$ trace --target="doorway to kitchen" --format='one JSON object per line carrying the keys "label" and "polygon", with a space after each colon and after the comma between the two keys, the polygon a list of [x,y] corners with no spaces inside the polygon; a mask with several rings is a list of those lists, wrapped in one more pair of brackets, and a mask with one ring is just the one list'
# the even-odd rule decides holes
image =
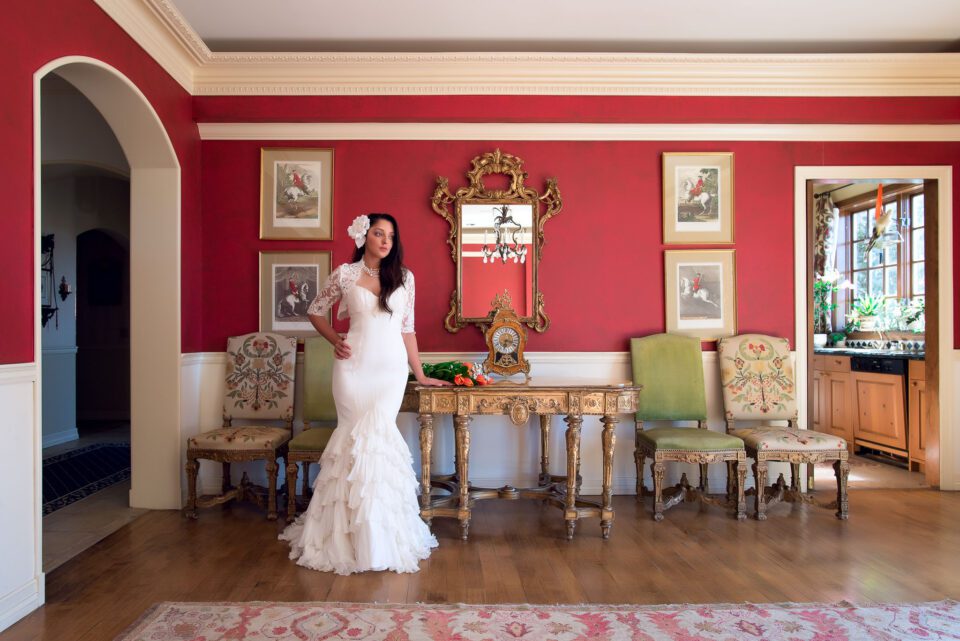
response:
{"label": "doorway to kitchen", "polygon": [[[952,277],[949,220],[944,221],[942,202],[949,207],[950,169],[935,167],[797,167],[797,377],[806,386],[801,395],[806,427],[845,438],[851,451],[850,488],[900,488],[939,487],[952,457],[941,456],[942,444],[949,442],[950,395],[942,396],[939,390],[949,390],[949,368],[939,366],[951,346],[940,340],[940,328],[952,328],[951,286]],[[817,483],[832,483],[833,468],[825,467],[814,472]]]}

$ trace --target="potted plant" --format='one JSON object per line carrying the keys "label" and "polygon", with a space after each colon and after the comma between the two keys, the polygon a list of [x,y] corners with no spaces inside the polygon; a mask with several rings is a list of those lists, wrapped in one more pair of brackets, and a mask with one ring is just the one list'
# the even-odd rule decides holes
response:
{"label": "potted plant", "polygon": [[853,287],[849,281],[840,282],[840,273],[836,270],[817,276],[813,285],[814,293],[814,347],[822,347],[826,345],[831,327],[832,312],[836,309],[835,294],[841,289],[849,289]]}
{"label": "potted plant", "polygon": [[857,317],[859,329],[863,331],[875,331],[877,328],[877,317],[883,309],[883,297],[867,294],[856,300],[853,306],[853,310]]}
{"label": "potted plant", "polygon": [[834,332],[829,335],[829,339],[833,346],[839,348],[843,348],[846,346],[845,342],[846,334],[842,332]]}

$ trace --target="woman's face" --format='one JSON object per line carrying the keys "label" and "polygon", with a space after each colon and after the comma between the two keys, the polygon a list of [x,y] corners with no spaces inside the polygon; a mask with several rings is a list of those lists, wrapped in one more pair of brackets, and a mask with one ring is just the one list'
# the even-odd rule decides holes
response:
{"label": "woman's face", "polygon": [[365,251],[371,255],[377,257],[382,260],[390,253],[394,243],[394,227],[390,221],[383,219],[379,219],[373,223],[367,233]]}

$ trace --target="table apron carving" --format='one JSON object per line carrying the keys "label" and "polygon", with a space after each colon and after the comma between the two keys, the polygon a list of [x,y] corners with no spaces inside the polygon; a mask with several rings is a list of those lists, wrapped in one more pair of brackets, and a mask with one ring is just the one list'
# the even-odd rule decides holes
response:
{"label": "table apron carving", "polygon": [[[572,539],[579,518],[599,517],[603,539],[609,538],[614,516],[612,505],[612,476],[615,439],[614,429],[620,414],[636,413],[640,387],[628,386],[559,384],[555,385],[528,384],[503,383],[486,387],[423,387],[410,384],[400,410],[419,413],[421,461],[421,516],[429,525],[435,517],[458,519],[463,541],[468,538],[472,507],[476,500],[532,498],[545,501],[563,511],[567,540]],[[539,485],[534,488],[477,488],[469,484],[470,419],[477,415],[506,415],[518,427],[527,424],[531,414],[539,417],[541,451]],[[601,446],[603,461],[602,497],[600,502],[584,500],[580,496],[580,445],[582,416],[600,416],[602,421]],[[430,475],[434,428],[434,415],[453,414],[455,441],[455,466],[453,475]],[[566,475],[551,475],[549,471],[550,416],[563,416],[566,423]],[[432,489],[443,490],[443,495],[432,495]]]}

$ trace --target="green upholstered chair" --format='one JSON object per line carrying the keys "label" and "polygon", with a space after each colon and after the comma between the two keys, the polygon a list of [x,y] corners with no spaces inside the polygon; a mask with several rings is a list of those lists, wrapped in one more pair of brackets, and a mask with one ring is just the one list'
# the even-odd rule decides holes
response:
{"label": "green upholstered chair", "polygon": [[[754,459],[756,519],[765,520],[768,506],[783,500],[794,502],[812,502],[812,498],[800,492],[800,465],[833,460],[838,486],[837,501],[827,506],[837,508],[836,517],[846,519],[848,514],[847,481],[849,471],[847,443],[841,437],[799,428],[794,375],[788,339],[753,333],[720,339],[718,347],[723,398],[728,433],[743,439],[748,455]],[[792,474],[791,484],[788,488],[782,475],[771,488],[767,488],[768,461],[790,462]],[[750,426],[736,426],[740,420],[760,422]],[[787,426],[775,425],[771,421],[787,421]]]}
{"label": "green upholstered chair", "polygon": [[[648,493],[643,482],[643,468],[646,458],[654,459],[651,467],[654,484],[654,520],[663,520],[663,511],[684,500],[698,499],[707,503],[719,503],[708,495],[707,464],[713,462],[726,462],[728,471],[726,505],[734,504],[737,520],[745,519],[744,483],[746,476],[746,456],[743,441],[737,437],[707,429],[707,414],[700,338],[666,334],[631,339],[631,350],[634,382],[642,387],[636,421],[636,436],[637,496],[639,501]],[[691,488],[684,473],[679,484],[670,490],[666,502],[663,484],[665,465],[669,461],[700,464],[699,488]],[[698,428],[665,426],[644,430],[645,421],[696,421]]]}
{"label": "green upholstered chair", "polygon": [[[296,489],[298,474],[298,465],[302,465],[302,485],[301,494],[306,498],[309,493],[309,465],[318,462],[332,435],[337,418],[332,389],[332,375],[334,360],[334,348],[325,338],[317,336],[304,339],[304,362],[303,413],[304,430],[289,442],[287,457],[287,522],[292,521],[296,514]],[[320,426],[313,423],[328,423]]]}
{"label": "green upholstered chair", "polygon": [[[265,460],[268,482],[266,508],[269,521],[277,518],[276,486],[278,473],[277,458],[284,458],[292,433],[295,379],[296,339],[272,333],[253,333],[228,339],[223,406],[223,427],[202,433],[188,439],[185,466],[188,484],[188,497],[185,515],[197,519],[197,507],[208,507],[236,499],[252,499],[262,505],[261,493],[249,481],[245,473],[238,488],[231,485],[230,463]],[[221,462],[223,473],[221,495],[198,497],[196,484],[200,458]],[[232,426],[233,419],[254,420],[258,422],[282,421],[283,427],[264,424]]]}

